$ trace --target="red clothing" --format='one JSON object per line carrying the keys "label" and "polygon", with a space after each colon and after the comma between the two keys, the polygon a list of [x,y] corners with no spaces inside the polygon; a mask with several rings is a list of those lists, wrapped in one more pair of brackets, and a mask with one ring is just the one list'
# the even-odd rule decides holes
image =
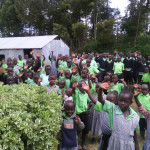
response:
{"label": "red clothing", "polygon": [[150,118],[150,114],[143,106],[142,104],[141,107],[138,107],[138,111],[145,116],[146,121],[148,121]]}

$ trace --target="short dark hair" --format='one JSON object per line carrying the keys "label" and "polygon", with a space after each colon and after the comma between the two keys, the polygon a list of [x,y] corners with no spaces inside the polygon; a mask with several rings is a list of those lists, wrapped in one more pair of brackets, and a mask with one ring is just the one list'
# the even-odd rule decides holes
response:
{"label": "short dark hair", "polygon": [[128,94],[132,102],[133,95],[131,91],[126,90],[122,90],[120,94],[120,96],[123,94]]}

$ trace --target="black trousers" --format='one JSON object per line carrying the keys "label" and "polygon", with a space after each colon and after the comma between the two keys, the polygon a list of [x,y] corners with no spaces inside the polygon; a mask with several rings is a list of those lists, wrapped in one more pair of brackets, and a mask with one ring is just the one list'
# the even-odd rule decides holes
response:
{"label": "black trousers", "polygon": [[100,145],[98,149],[99,150],[107,150],[110,136],[111,136],[111,134],[107,135],[108,134],[102,134],[101,144]]}
{"label": "black trousers", "polygon": [[140,128],[140,131],[145,131],[147,128],[147,123],[145,119],[146,118],[140,118],[139,124]]}
{"label": "black trousers", "polygon": [[137,83],[138,73],[139,72],[133,71],[133,78],[135,85]]}
{"label": "black trousers", "polygon": [[134,83],[132,82],[133,72],[131,71],[125,71],[124,74],[124,79],[126,82],[127,83]]}
{"label": "black trousers", "polygon": [[85,127],[82,131],[82,134],[88,134],[89,130],[89,113],[88,112],[86,113],[82,113],[78,115],[83,123],[84,123]]}

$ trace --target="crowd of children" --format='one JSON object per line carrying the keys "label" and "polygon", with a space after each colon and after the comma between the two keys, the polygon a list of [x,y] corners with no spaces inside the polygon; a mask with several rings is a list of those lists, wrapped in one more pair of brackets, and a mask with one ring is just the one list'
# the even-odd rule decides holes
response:
{"label": "crowd of children", "polygon": [[[21,54],[17,58],[8,58],[6,61],[4,58],[1,62],[1,69],[0,80],[5,85],[18,84],[22,83],[31,84],[39,86],[46,86],[48,93],[55,92],[63,98],[63,104],[64,110],[62,110],[62,115],[63,121],[61,124],[61,136],[59,148],[61,150],[70,150],[87,149],[87,136],[90,130],[92,136],[91,143],[95,143],[96,136],[100,136],[100,142],[98,150],[139,150],[138,140],[136,131],[140,130],[140,139],[145,141],[143,146],[143,150],[150,150],[150,97],[149,93],[150,85],[150,55],[147,60],[142,56],[140,51],[133,52],[129,52],[125,55],[121,52],[114,51],[114,54],[107,53],[71,54],[71,56],[66,55],[62,56],[60,53],[57,57],[53,55],[53,51],[50,51],[48,58],[50,62],[50,66],[45,64],[45,57],[41,52],[37,52],[34,58],[34,51],[30,51],[30,57],[26,54],[23,60]],[[137,114],[130,106],[133,102],[134,98],[139,112]],[[145,132],[147,132],[146,139],[145,138]]]}

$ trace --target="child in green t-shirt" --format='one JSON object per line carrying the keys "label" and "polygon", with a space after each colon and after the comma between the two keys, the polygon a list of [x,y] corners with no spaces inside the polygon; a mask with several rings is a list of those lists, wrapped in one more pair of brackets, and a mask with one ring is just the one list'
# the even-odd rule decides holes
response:
{"label": "child in green t-shirt", "polygon": [[113,68],[114,74],[117,74],[120,80],[121,79],[123,78],[123,76],[124,65],[121,61],[121,59],[119,56],[117,59],[117,62],[114,62]]}
{"label": "child in green t-shirt", "polygon": [[65,80],[61,80],[59,83],[59,88],[57,92],[57,94],[62,96],[62,89],[65,93]]}
{"label": "child in green t-shirt", "polygon": [[[143,106],[146,110],[150,112],[150,101],[149,88],[147,84],[142,84],[141,87],[141,92],[137,97],[139,101]],[[140,119],[139,126],[140,124],[140,135],[141,139],[144,139],[145,132],[147,125],[145,118],[142,114],[139,113]]]}
{"label": "child in green t-shirt", "polygon": [[123,81],[125,80],[119,80],[118,75],[114,74],[113,76],[112,74],[112,78],[113,84],[111,86],[113,87],[106,91],[108,92],[113,91],[117,91],[119,96],[120,94],[120,92],[123,91],[121,90],[125,88],[123,87],[127,87],[126,83]]}
{"label": "child in green t-shirt", "polygon": [[81,80],[80,82],[79,80],[78,86],[76,82],[74,82],[72,86],[73,90],[74,96],[73,95],[75,106],[75,111],[78,116],[79,114],[79,116],[85,125],[85,127],[82,131],[82,148],[85,149],[86,149],[86,138],[89,131],[89,121],[88,108],[88,104],[90,101],[88,94],[86,93],[82,87],[82,84],[86,83],[85,82],[85,80]]}
{"label": "child in green t-shirt", "polygon": [[142,83],[148,84],[149,86],[150,82],[150,72],[148,67],[145,67],[144,72],[145,72],[142,77]]}

